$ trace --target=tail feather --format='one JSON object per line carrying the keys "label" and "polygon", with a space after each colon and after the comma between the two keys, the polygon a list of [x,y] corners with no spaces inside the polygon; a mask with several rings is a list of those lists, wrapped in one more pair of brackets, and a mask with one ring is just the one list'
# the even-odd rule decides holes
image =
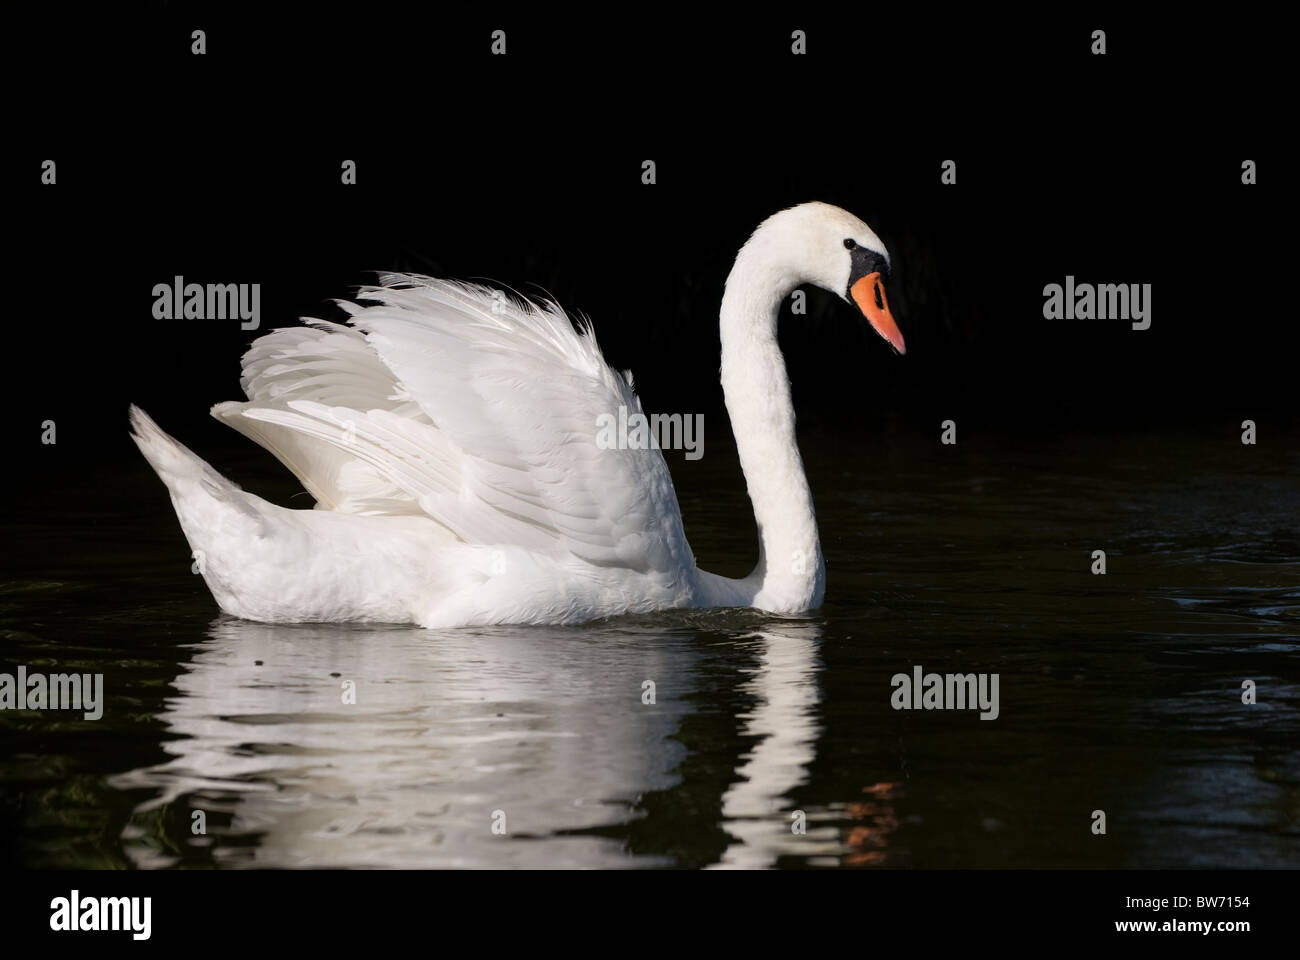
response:
{"label": "tail feather", "polygon": [[130,407],[132,439],[176,499],[200,493],[232,507],[253,518],[260,517],[240,487],[224,477],[202,459],[162,430],[142,409],[132,403]]}

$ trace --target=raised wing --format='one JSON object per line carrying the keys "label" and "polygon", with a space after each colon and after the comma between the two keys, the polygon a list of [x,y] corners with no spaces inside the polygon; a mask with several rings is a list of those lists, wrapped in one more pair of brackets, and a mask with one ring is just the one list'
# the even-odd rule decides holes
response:
{"label": "raised wing", "polygon": [[311,326],[273,332],[257,341],[244,359],[243,385],[250,402],[219,404],[212,412],[270,450],[295,473],[324,508],[382,515],[425,514],[468,543],[514,545],[549,554],[569,553],[593,563],[642,570],[689,569],[693,564],[667,466],[659,450],[602,449],[596,444],[601,415],[642,412],[629,380],[608,368],[588,326],[579,332],[557,304],[520,302],[492,288],[395,273],[359,291],[356,303],[343,303],[352,327],[315,321]]}

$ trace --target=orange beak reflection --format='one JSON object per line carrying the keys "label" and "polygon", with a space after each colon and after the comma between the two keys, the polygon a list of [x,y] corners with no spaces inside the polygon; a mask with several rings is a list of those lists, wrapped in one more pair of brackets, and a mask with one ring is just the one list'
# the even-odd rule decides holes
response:
{"label": "orange beak reflection", "polygon": [[859,279],[851,288],[850,293],[853,300],[874,328],[893,348],[899,354],[906,354],[906,349],[903,337],[890,311],[883,284],[879,272],[873,272]]}

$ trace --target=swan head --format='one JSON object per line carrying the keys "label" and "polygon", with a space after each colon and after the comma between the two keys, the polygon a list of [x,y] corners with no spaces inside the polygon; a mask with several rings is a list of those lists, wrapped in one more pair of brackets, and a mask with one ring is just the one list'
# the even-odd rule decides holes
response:
{"label": "swan head", "polygon": [[847,211],[828,203],[810,202],[786,209],[768,218],[755,232],[749,243],[766,247],[769,255],[783,262],[793,286],[810,283],[827,290],[856,306],[877,333],[900,355],[906,352],[904,340],[888,305],[884,285],[890,274],[890,256],[883,243],[867,224]]}

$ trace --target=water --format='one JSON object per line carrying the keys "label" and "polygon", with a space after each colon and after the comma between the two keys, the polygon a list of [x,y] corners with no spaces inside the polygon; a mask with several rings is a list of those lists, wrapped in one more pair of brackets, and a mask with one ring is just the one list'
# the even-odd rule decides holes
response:
{"label": "water", "polygon": [[[1300,494],[1294,441],[1281,454],[1187,432],[1115,436],[1075,432],[1039,440],[972,438],[945,449],[889,424],[854,436],[809,430],[801,437],[829,563],[827,605],[814,617],[782,620],[750,611],[682,612],[569,627],[426,631],[399,626],[263,625],[221,617],[190,564],[162,486],[133,455],[47,478],[5,522],[0,670],[104,672],[108,706],[98,722],[63,713],[0,712],[0,797],[19,863],[45,867],[1300,867],[1300,646]],[[698,464],[669,456],[693,548],[705,568],[742,576],[755,558],[755,536],[733,450],[715,438]],[[1000,717],[982,722],[974,711],[894,711],[889,678],[912,669],[1000,674]],[[248,487],[287,504],[294,490],[270,458],[241,445],[216,450],[194,444]],[[1107,576],[1089,573],[1095,549],[1107,551]],[[1105,810],[1107,836],[1091,834],[1092,811]],[[1258,703],[1242,705],[1241,682],[1256,683]],[[342,681],[356,682],[357,704],[341,703]],[[791,833],[793,812],[802,811],[807,834]],[[507,836],[493,834],[494,811],[503,811]],[[642,703],[644,681],[654,681],[655,704]],[[207,834],[190,830],[201,809]]]}

